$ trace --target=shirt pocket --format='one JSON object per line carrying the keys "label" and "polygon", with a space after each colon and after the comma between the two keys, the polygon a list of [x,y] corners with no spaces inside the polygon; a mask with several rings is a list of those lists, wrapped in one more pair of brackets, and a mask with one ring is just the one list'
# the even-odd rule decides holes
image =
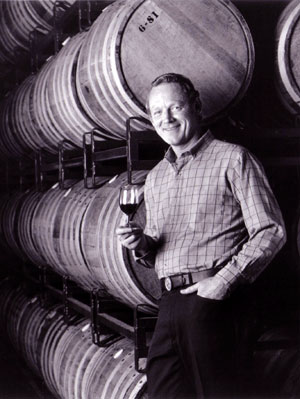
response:
{"label": "shirt pocket", "polygon": [[197,193],[196,192],[193,194],[192,203],[189,213],[189,223],[191,228],[198,232],[205,232],[214,231],[214,229],[222,223],[225,206],[225,190],[215,184],[212,184],[203,188]]}

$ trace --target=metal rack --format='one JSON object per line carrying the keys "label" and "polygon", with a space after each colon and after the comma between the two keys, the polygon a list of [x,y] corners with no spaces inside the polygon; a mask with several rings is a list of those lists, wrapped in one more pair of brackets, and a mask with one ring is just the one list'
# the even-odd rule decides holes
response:
{"label": "metal rack", "polygon": [[[5,164],[6,186],[17,188],[22,191],[29,186],[34,187],[38,191],[43,191],[55,182],[59,184],[61,190],[67,189],[65,183],[66,178],[73,178],[84,179],[85,188],[97,189],[96,177],[102,174],[106,175],[124,172],[127,168],[128,181],[131,181],[132,171],[136,170],[149,169],[157,163],[164,151],[164,147],[159,137],[152,131],[136,132],[131,130],[130,123],[131,118],[127,123],[127,140],[119,141],[97,141],[97,128],[83,136],[83,148],[75,148],[70,141],[64,140],[59,143],[57,155],[50,154],[43,150],[38,151],[32,160],[18,161],[19,168],[16,170],[13,162]],[[145,372],[140,366],[140,359],[147,356],[149,339],[155,324],[156,316],[147,314],[143,312],[150,307],[141,303],[135,310],[98,291],[88,292],[79,287],[67,276],[60,276],[49,268],[32,266],[27,264],[23,268],[22,278],[33,286],[40,294],[42,303],[46,305],[49,295],[63,303],[65,321],[69,321],[70,312],[76,312],[90,318],[91,322],[92,340],[96,345],[105,346],[108,342],[100,337],[107,332],[124,336],[133,340],[135,349],[135,366],[138,372]],[[152,144],[155,148],[156,159],[149,159],[149,150]],[[148,150],[148,159],[143,159],[143,152],[145,145]],[[162,151],[157,151],[159,143]],[[156,308],[150,311],[155,314]],[[25,175],[27,185],[25,186]]]}
{"label": "metal rack", "polygon": [[[116,336],[120,335],[128,338],[134,341],[134,358],[136,370],[142,373],[146,371],[140,367],[140,360],[147,357],[148,347],[157,318],[156,314],[158,310],[148,305],[140,304],[134,309],[132,309],[104,293],[98,290],[93,290],[88,292],[77,285],[66,276],[59,276],[49,268],[43,267],[36,268],[24,263],[23,268],[22,281],[32,290],[39,293],[39,296],[42,306],[47,306],[53,299],[62,303],[64,319],[66,323],[70,323],[72,313],[80,314],[90,319],[91,333],[91,338],[93,343],[101,347],[107,346]],[[104,337],[109,333],[109,338]],[[20,273],[16,277],[20,279]]]}
{"label": "metal rack", "polygon": [[[93,22],[106,7],[115,0],[77,0],[70,6],[62,0],[58,0],[54,3],[53,10],[52,30],[46,35],[40,32],[39,27],[35,28],[29,35],[29,45],[30,51],[20,50],[15,51],[15,68],[11,69],[3,81],[3,86],[0,92],[3,95],[13,87],[25,79],[29,75],[38,71],[47,59],[54,54],[57,54],[64,42],[67,38],[90,27]],[[59,13],[58,11],[64,11]]]}

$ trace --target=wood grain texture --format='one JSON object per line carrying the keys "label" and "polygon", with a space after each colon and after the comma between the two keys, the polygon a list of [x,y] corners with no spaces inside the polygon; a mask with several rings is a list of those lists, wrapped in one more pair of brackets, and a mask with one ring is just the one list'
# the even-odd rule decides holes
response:
{"label": "wood grain texture", "polygon": [[[145,117],[144,107],[151,81],[159,75],[168,72],[177,72],[188,76],[195,84],[200,93],[203,103],[203,115],[206,122],[214,120],[224,114],[243,97],[251,80],[254,64],[254,49],[251,35],[247,25],[241,14],[228,0],[192,0],[185,2],[178,0],[136,0],[124,1],[120,0],[114,3],[105,10],[94,23],[88,35],[79,57],[77,80],[80,98],[92,118],[99,118],[98,122],[115,133],[124,135],[124,122],[129,115],[139,115]],[[143,129],[142,125],[136,125],[135,129]]]}
{"label": "wood grain texture", "polygon": [[140,398],[145,391],[146,375],[137,372],[134,367],[134,342],[127,338],[102,335],[102,339],[112,339],[106,347],[100,347],[92,343],[90,332],[90,320],[79,316],[72,316],[68,325],[64,320],[61,305],[53,305],[49,308],[41,306],[37,297],[29,297],[21,287],[13,288],[9,281],[2,281],[0,293],[1,319],[1,329],[7,333],[14,347],[24,358],[28,364],[44,381],[54,396],[63,399],[108,399],[112,398],[133,399]]}
{"label": "wood grain texture", "polygon": [[55,58],[55,62],[52,63],[47,79],[47,94],[49,101],[49,109],[55,122],[55,126],[59,134],[64,138],[69,140],[78,146],[82,147],[82,142],[83,134],[92,130],[96,125],[86,114],[80,103],[77,93],[75,82],[78,55],[85,38],[86,32],[82,32],[71,38],[59,52]]}
{"label": "wood grain texture", "polygon": [[299,62],[300,58],[300,24],[299,20],[300,14],[300,4],[298,0],[294,0],[285,8],[281,15],[277,25],[276,36],[276,53],[276,71],[277,79],[276,81],[281,100],[288,110],[293,114],[299,114],[300,106],[300,66]]}
{"label": "wood grain texture", "polygon": [[[88,207],[83,220],[81,234],[82,249],[88,265],[96,280],[102,283],[109,294],[118,300],[132,307],[140,303],[155,305],[156,300],[160,297],[160,289],[158,280],[154,270],[145,268],[138,266],[133,258],[127,255],[127,251],[123,248],[116,235],[115,231],[118,226],[126,222],[125,217],[119,208],[119,190],[121,186],[127,182],[127,174],[123,173],[116,180],[109,182],[100,189]],[[134,181],[143,181],[146,175],[145,171],[134,172],[133,177]],[[133,217],[133,221],[140,219],[139,213],[145,213],[145,208],[141,205],[138,211]]]}

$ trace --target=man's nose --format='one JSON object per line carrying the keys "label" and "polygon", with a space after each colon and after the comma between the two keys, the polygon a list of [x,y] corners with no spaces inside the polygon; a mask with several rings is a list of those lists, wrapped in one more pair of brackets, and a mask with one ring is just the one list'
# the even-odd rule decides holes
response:
{"label": "man's nose", "polygon": [[168,122],[173,120],[174,117],[173,116],[172,111],[168,108],[167,108],[163,110],[163,119],[164,121],[168,121]]}

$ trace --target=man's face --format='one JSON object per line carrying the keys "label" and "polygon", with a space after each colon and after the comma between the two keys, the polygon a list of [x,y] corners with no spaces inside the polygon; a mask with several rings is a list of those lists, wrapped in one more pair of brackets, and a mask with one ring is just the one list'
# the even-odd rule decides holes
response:
{"label": "man's face", "polygon": [[152,123],[159,136],[177,152],[176,150],[181,151],[198,138],[199,126],[199,114],[197,113],[195,104],[189,102],[187,94],[183,91],[180,85],[176,83],[164,83],[151,89],[149,96],[149,108],[151,120]]}

